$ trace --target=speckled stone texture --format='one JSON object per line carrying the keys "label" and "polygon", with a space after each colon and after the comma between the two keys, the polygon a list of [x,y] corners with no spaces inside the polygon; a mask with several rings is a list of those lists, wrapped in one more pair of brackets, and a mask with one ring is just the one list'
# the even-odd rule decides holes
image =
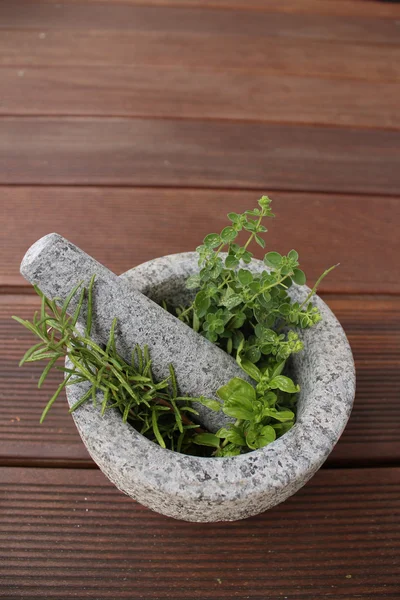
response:
{"label": "speckled stone texture", "polygon": [[[287,434],[266,447],[245,455],[227,458],[205,458],[191,457],[165,450],[143,437],[127,424],[123,423],[118,412],[110,410],[105,417],[101,417],[99,409],[87,403],[72,414],[87,449],[100,468],[119,489],[147,507],[174,518],[198,522],[227,521],[241,519],[260,513],[285,500],[305,484],[324,462],[342,433],[351,412],[355,389],[355,374],[352,353],[342,328],[330,310],[319,297],[313,299],[322,313],[323,321],[311,329],[299,332],[305,344],[305,350],[293,358],[292,369],[294,378],[301,385],[297,423]],[[197,256],[194,252],[155,259],[130,271],[120,277],[155,300],[164,298],[181,304],[189,294],[184,288],[184,281],[187,276],[197,271]],[[88,389],[83,383],[68,388],[68,402],[71,407]],[[293,286],[291,296],[301,302],[306,296],[309,288]],[[264,267],[260,261],[253,261],[250,267],[255,273]]]}
{"label": "speckled stone texture", "polygon": [[[93,296],[92,338],[98,342],[106,345],[113,319],[117,317],[116,338],[117,351],[130,362],[132,350],[136,344],[149,346],[154,375],[159,381],[168,376],[170,362],[174,365],[180,394],[193,397],[204,396],[217,399],[216,390],[235,376],[242,376],[243,372],[234,359],[141,293],[138,286],[134,287],[124,278],[120,278],[80,249],[58,234],[49,234],[34,244],[27,252],[21,264],[21,272],[27,280],[36,285],[51,299],[59,297],[61,305],[74,286],[82,280],[87,287],[92,276],[96,274]],[[232,420],[221,412],[217,413],[198,403],[192,403],[200,415],[196,419],[213,433]],[[85,310],[82,310],[82,320],[86,320]],[[153,277],[149,271],[147,284]],[[72,309],[78,304],[74,301],[70,304]]]}

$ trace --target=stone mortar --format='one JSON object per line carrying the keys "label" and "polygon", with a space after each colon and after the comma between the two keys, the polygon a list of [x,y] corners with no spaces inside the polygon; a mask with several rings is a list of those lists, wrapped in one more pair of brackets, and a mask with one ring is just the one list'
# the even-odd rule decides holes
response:
{"label": "stone mortar", "polygon": [[[123,424],[119,411],[110,409],[103,418],[99,409],[88,402],[72,414],[81,437],[93,459],[109,479],[122,491],[152,510],[177,519],[198,522],[228,521],[246,518],[264,511],[287,499],[306,483],[322,465],[338,440],[350,416],[355,392],[355,369],[350,347],[342,327],[328,307],[320,298],[314,297],[313,301],[321,311],[323,321],[309,330],[299,331],[305,349],[293,358],[291,368],[295,381],[301,385],[296,424],[288,433],[266,447],[244,455],[226,458],[207,458],[187,456],[164,449],[143,437],[128,424]],[[198,270],[196,253],[184,253],[159,258],[140,265],[121,276],[139,290],[156,301],[163,299],[178,304],[187,302],[191,295],[184,287],[185,278]],[[67,387],[67,398],[71,407],[88,389],[84,383]],[[310,290],[305,286],[293,286],[290,291],[291,297],[301,302]],[[262,261],[253,260],[249,268],[255,273],[264,268]]]}

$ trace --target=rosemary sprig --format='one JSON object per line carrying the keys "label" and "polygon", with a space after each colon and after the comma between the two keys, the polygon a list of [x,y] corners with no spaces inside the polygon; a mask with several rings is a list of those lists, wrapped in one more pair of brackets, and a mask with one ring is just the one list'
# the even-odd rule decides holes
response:
{"label": "rosemary sprig", "polygon": [[[192,444],[193,434],[203,434],[204,430],[192,421],[187,415],[199,413],[189,404],[195,400],[207,404],[207,399],[180,397],[173,365],[169,365],[169,376],[158,382],[154,380],[148,347],[135,346],[130,364],[117,353],[115,339],[117,320],[113,320],[107,345],[102,347],[90,338],[92,322],[92,298],[95,279],[93,275],[87,290],[80,283],[72,289],[61,308],[57,304],[57,299],[49,300],[38,287],[34,287],[41,300],[40,313],[36,311],[31,322],[15,316],[13,318],[41,340],[29,349],[20,361],[20,365],[43,360],[48,361],[37,383],[40,389],[52,368],[64,371],[65,377],[43,410],[40,420],[41,424],[56,400],[66,386],[82,382],[90,382],[90,387],[86,393],[70,410],[71,413],[90,399],[95,406],[98,392],[103,394],[101,409],[103,415],[109,408],[116,408],[121,412],[123,421],[128,421],[141,433],[164,448],[198,454],[198,446]],[[85,301],[87,308],[86,326],[83,333],[76,325]],[[70,316],[68,310],[72,299],[79,294],[79,299],[75,312]],[[57,365],[58,361],[68,357],[71,367]]]}

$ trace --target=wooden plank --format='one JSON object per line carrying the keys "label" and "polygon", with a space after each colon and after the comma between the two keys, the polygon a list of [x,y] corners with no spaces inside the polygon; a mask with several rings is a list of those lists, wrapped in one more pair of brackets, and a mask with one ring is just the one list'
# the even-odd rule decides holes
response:
{"label": "wooden plank", "polygon": [[[226,214],[231,211],[242,212],[256,204],[259,193],[255,191],[227,191],[129,188],[3,187],[1,191],[0,214],[2,225],[0,232],[0,285],[5,290],[12,286],[27,286],[26,282],[19,274],[19,266],[26,249],[39,238],[52,231],[58,232],[83,248],[118,274],[157,256],[195,249],[207,233],[222,230],[226,223]],[[398,198],[273,192],[275,219],[268,224],[267,246],[286,254],[293,246],[299,253],[310,282],[314,282],[328,266],[340,262],[341,266],[322,283],[321,290],[327,292],[377,293],[386,294],[400,293],[400,286],[394,261],[400,253],[400,240],[398,234],[400,219],[400,204]],[[255,245],[256,256],[262,258],[263,251]],[[297,227],[290,226],[294,219]]]}
{"label": "wooden plank", "polygon": [[32,67],[21,69],[6,67],[0,68],[0,75],[3,90],[0,100],[0,115],[29,115],[170,117],[221,119],[330,125],[399,129],[400,125],[399,109],[400,83],[381,83],[378,87],[375,82],[307,77],[273,75],[260,70],[228,69],[223,71],[210,68],[200,68],[139,66],[135,67],[99,67],[91,69],[83,67]]}
{"label": "wooden plank", "polygon": [[399,45],[399,28],[395,19],[385,19],[368,16],[349,17],[351,16],[309,14],[280,12],[258,13],[259,12],[210,9],[198,6],[152,6],[104,3],[89,4],[85,2],[64,4],[33,3],[26,0],[18,0],[13,2],[0,4],[0,28],[13,30],[22,29],[35,29],[47,32],[54,29],[83,30],[104,30],[145,32],[186,33],[224,36],[229,35],[263,37],[305,38],[367,44]]}
{"label": "wooden plank", "polygon": [[[115,7],[122,5],[137,6],[135,5],[159,7],[163,6],[174,7],[205,7],[213,9],[239,10],[263,12],[269,13],[278,12],[301,14],[344,16],[357,16],[362,17],[371,16],[377,18],[392,18],[397,19],[399,15],[399,7],[392,3],[373,0],[280,0],[278,4],[275,0],[107,0],[107,3]],[[62,5],[82,4],[82,0],[63,0]],[[60,4],[59,0],[41,0],[41,2],[51,4],[56,6]],[[87,4],[98,6],[100,0],[86,0]]]}
{"label": "wooden plank", "polygon": [[151,31],[127,31],[65,30],[53,29],[48,31],[26,30],[3,30],[0,39],[0,66],[12,66],[20,70],[30,67],[57,66],[93,67],[98,66],[129,66],[150,65],[162,67],[175,66],[190,68],[197,67],[263,69],[272,74],[345,78],[384,82],[400,81],[400,46],[357,44],[308,39],[279,38],[243,35],[214,35],[198,33]]}
{"label": "wooden plank", "polygon": [[[400,364],[400,303],[398,298],[357,296],[326,296],[326,300],[344,326],[354,353],[357,372],[357,392],[353,414],[341,439],[328,460],[332,464],[389,464],[398,463],[400,459],[400,433],[398,425],[400,414],[399,396],[400,386],[398,375]],[[18,369],[18,362],[25,351],[34,341],[31,334],[10,318],[12,314],[30,319],[38,305],[36,297],[1,295],[0,300],[0,407],[2,418],[0,425],[0,460],[3,465],[18,462],[55,464],[59,462],[89,465],[90,461],[67,410],[65,399],[56,403],[43,425],[39,426],[40,415],[49,397],[61,379],[61,373],[51,376],[46,386],[39,391],[35,387],[42,368],[36,362]]]}
{"label": "wooden plank", "polygon": [[272,189],[379,194],[400,194],[400,148],[398,132],[391,131],[331,128],[235,122],[216,122],[179,120],[103,118],[0,118],[0,184],[120,185]]}
{"label": "wooden plank", "polygon": [[21,296],[14,298],[7,296],[0,296],[0,334],[3,350],[0,373],[0,402],[2,417],[0,421],[0,450],[2,459],[6,457],[16,461],[23,459],[27,462],[49,461],[53,464],[65,463],[90,465],[91,460],[85,449],[69,415],[65,399],[54,406],[43,426],[39,424],[40,415],[44,407],[45,398],[49,399],[62,379],[62,373],[50,373],[42,389],[37,389],[37,377],[40,373],[40,367],[26,370],[18,367],[23,347],[27,348],[33,343],[33,337],[10,317],[15,314],[27,318],[32,318],[33,313],[38,307],[37,297]]}
{"label": "wooden plank", "polygon": [[305,487],[283,504],[256,517],[233,523],[202,524],[186,523],[160,516],[139,505],[121,493],[98,471],[59,469],[0,469],[1,514],[0,547],[0,598],[83,598],[178,599],[182,600],[247,598],[253,600],[287,598],[298,600],[326,598],[333,600],[398,598],[400,574],[399,557],[400,530],[398,517],[400,468],[380,469],[325,470],[318,473]]}

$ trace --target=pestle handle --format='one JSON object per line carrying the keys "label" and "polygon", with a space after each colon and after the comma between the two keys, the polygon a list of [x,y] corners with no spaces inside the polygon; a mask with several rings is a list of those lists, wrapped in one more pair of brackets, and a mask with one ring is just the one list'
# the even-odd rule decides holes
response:
{"label": "pestle handle", "polygon": [[[169,375],[168,365],[172,363],[175,369],[178,386],[182,395],[216,398],[216,390],[236,376],[248,379],[232,357],[187,326],[73,244],[58,234],[52,233],[38,240],[27,252],[21,264],[21,273],[29,282],[38,286],[46,296],[62,304],[75,284],[81,281],[87,287],[94,273],[96,277],[93,292],[92,338],[99,343],[106,344],[113,319],[117,317],[116,344],[119,354],[129,361],[134,344],[149,345],[154,375],[161,380]],[[194,407],[199,411],[199,422],[213,432],[232,420],[221,413],[216,413],[195,402]],[[77,299],[71,302],[71,313],[76,306]],[[81,321],[85,321],[85,310],[81,310]]]}

